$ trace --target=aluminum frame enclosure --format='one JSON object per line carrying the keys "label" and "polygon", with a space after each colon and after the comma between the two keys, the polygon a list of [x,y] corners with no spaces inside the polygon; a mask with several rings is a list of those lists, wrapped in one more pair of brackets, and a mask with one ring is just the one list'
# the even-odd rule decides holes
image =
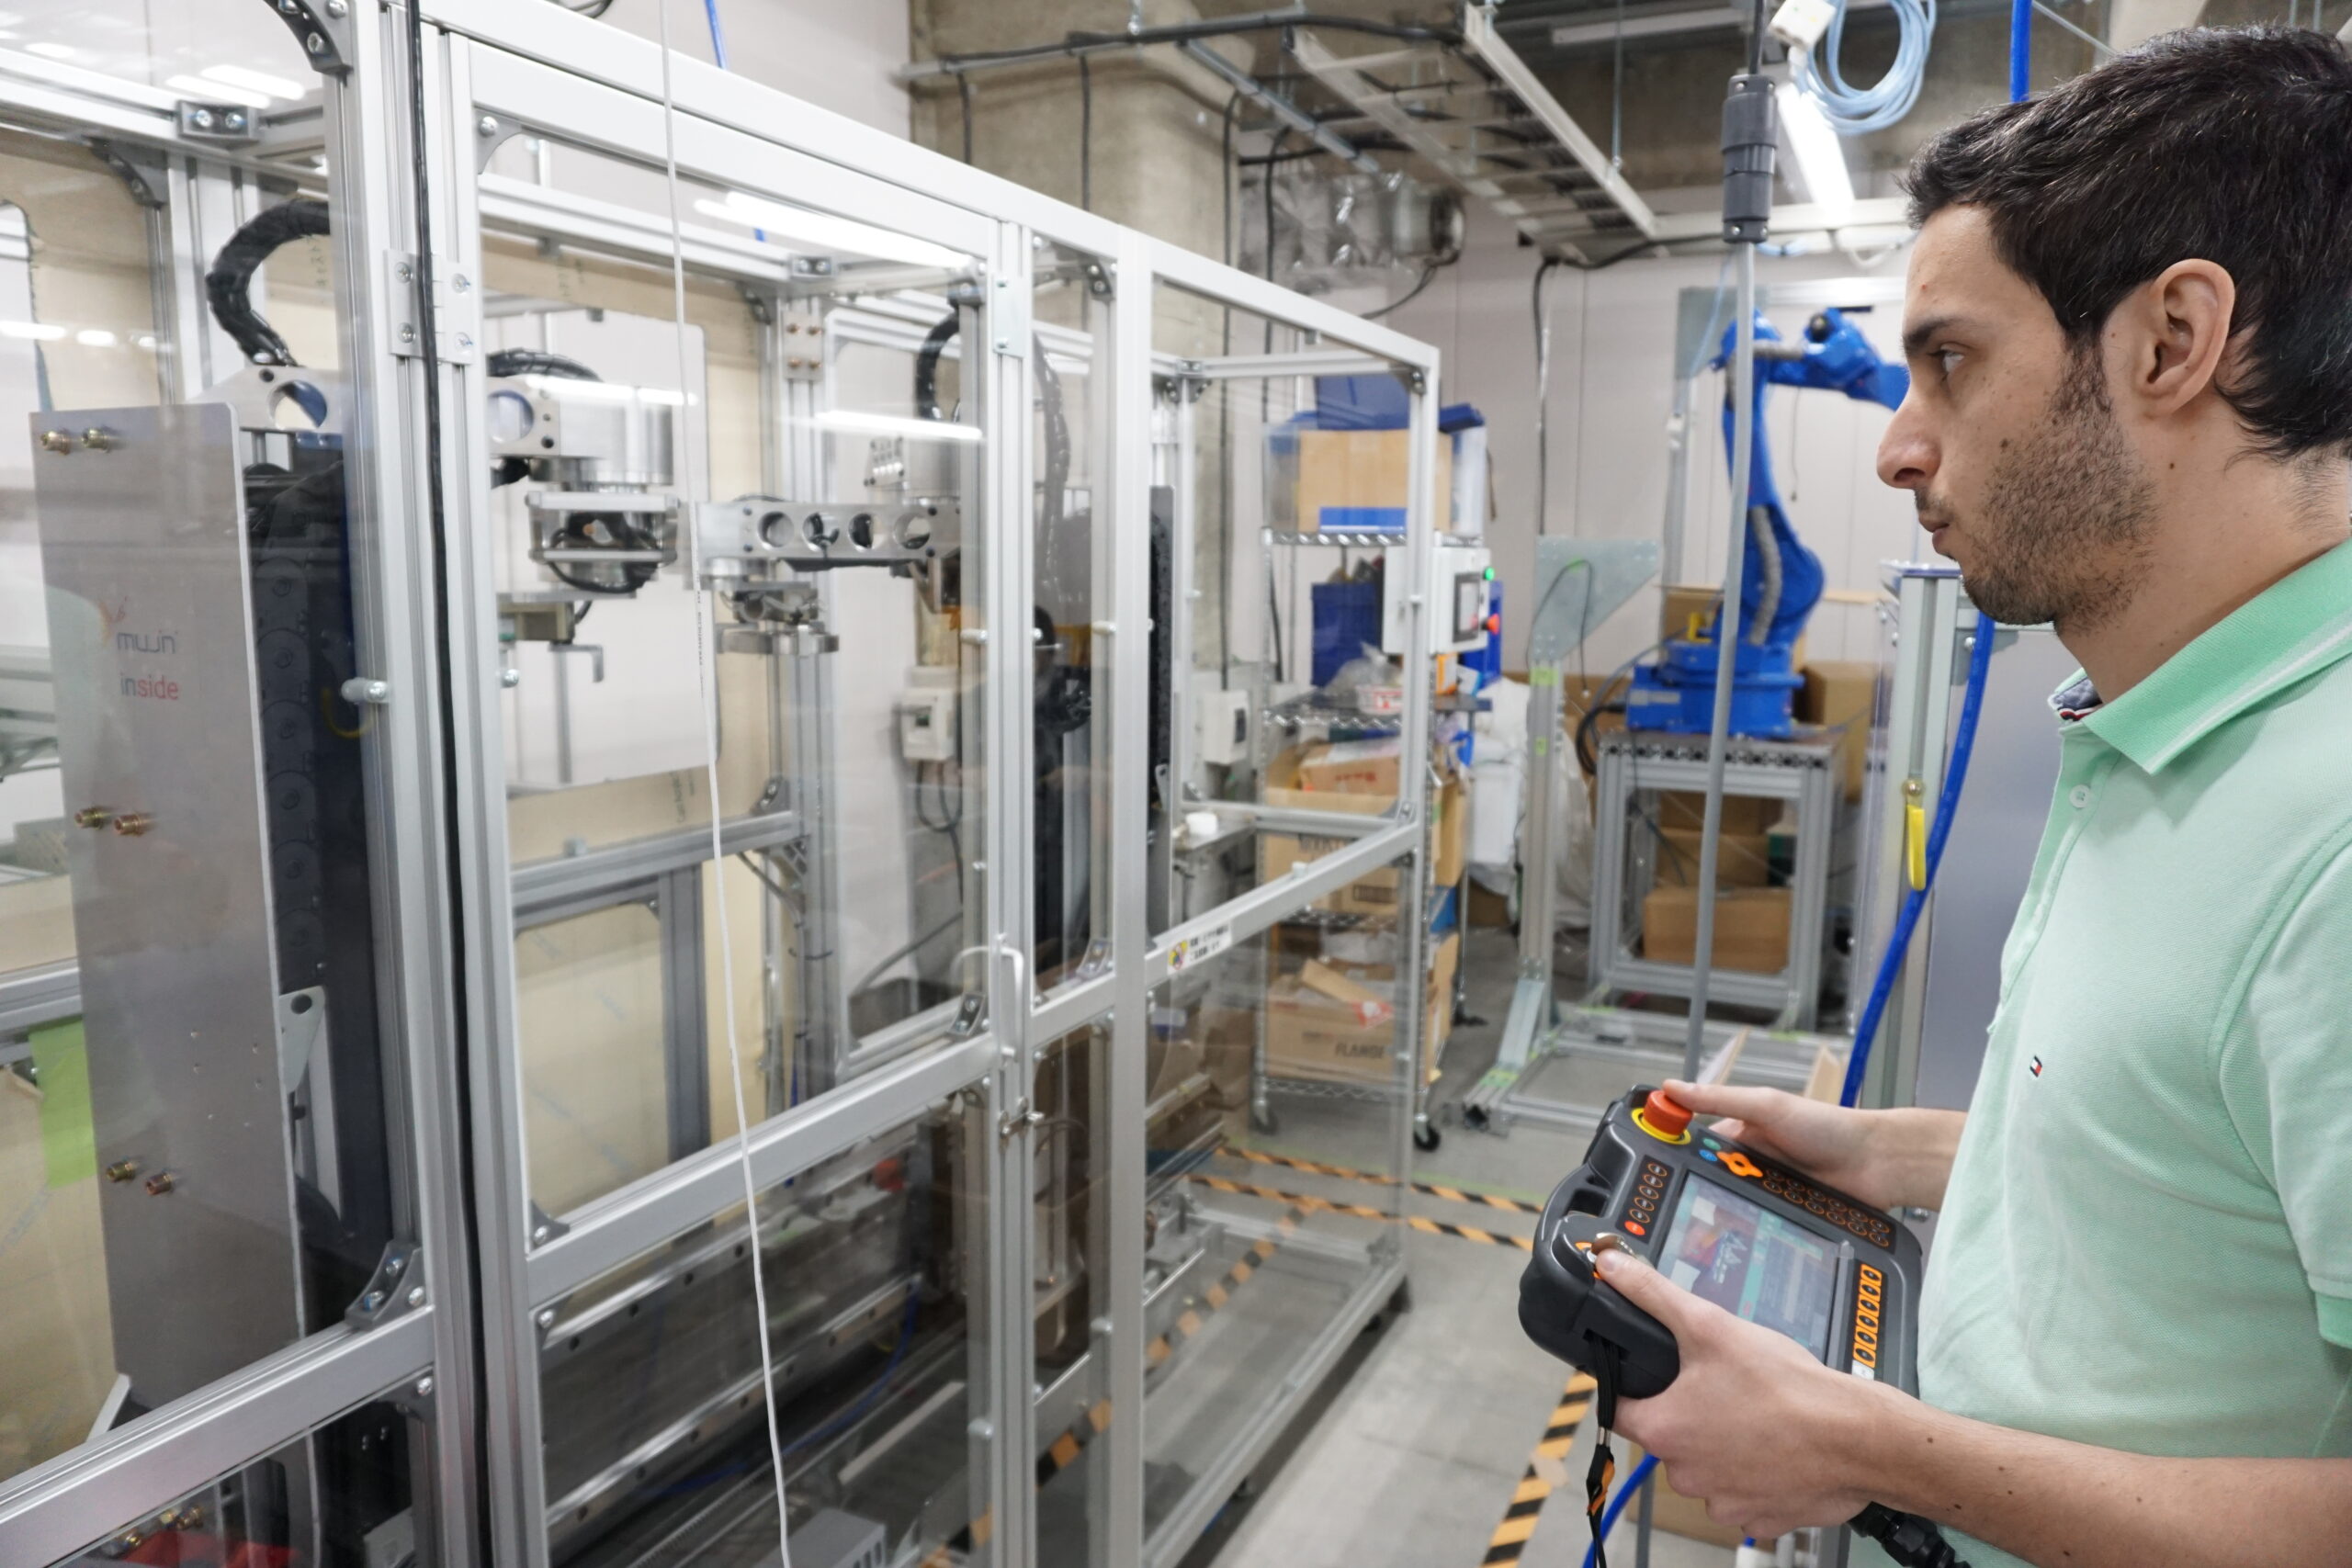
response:
{"label": "aluminum frame enclosure", "polygon": [[[1297,374],[1371,362],[1414,377],[1408,615],[1426,614],[1438,355],[1426,345],[537,0],[422,0],[413,8],[300,9],[327,44],[317,107],[270,119],[235,157],[185,136],[165,94],[67,88],[0,61],[0,104],[41,124],[107,135],[155,180],[158,331],[175,348],[165,401],[196,396],[238,361],[204,313],[201,265],[247,209],[246,161],[325,159],[341,375],[347,381],[352,558],[361,677],[381,687],[367,738],[379,978],[399,1225],[420,1247],[413,1307],[371,1325],[339,1325],[260,1358],[101,1438],[0,1483],[0,1560],[48,1563],[292,1442],[359,1403],[396,1396],[418,1430],[416,1537],[444,1568],[548,1562],[537,1390],[539,1314],[582,1283],[740,1203],[744,1178],[777,1184],[953,1096],[1007,1129],[984,1154],[989,1198],[974,1290],[972,1467],[1000,1564],[1035,1561],[1035,1458],[1048,1440],[1029,1379],[1037,1132],[1023,1119],[1047,1045],[1090,1023],[1109,1031],[1106,1269],[1116,1307],[1098,1327],[1103,1401],[1098,1548],[1110,1562],[1173,1562],[1403,1279],[1401,1260],[1364,1282],[1160,1529],[1144,1531],[1145,1204],[1143,1049],[1150,994],[1204,941],[1244,942],[1363,874],[1405,859],[1417,886],[1426,850],[1426,783],[1411,769],[1393,815],[1357,822],[1344,849],[1156,935],[1146,920],[1148,564],[1153,461],[1152,295],[1162,281],[1294,327],[1327,346],[1283,361],[1192,367],[1200,376]],[[479,174],[483,124],[561,137],[639,163],[663,148],[684,176],[802,203],[975,255],[989,287],[966,340],[965,387],[984,434],[964,523],[973,633],[1026,626],[1035,585],[1024,516],[1038,480],[1026,424],[1039,374],[1033,345],[1073,346],[1026,320],[1038,239],[1094,257],[1112,295],[1091,366],[1111,388],[1096,492],[1099,640],[1108,658],[1103,956],[1042,996],[1026,962],[1028,878],[992,877],[976,911],[985,1010],[865,1043],[842,1088],[682,1158],[549,1225],[529,1212],[513,1072],[514,914],[568,877],[637,877],[792,841],[817,824],[782,809],[719,823],[707,849],[650,840],[606,863],[515,865],[504,827],[496,594],[483,543],[490,457],[478,288],[484,220],[617,244],[783,299],[799,280],[754,240],[686,220],[677,233]],[[1018,865],[1030,838],[1028,653],[1002,637],[967,645],[981,682],[957,717],[983,736],[992,780],[986,859]],[[819,445],[802,427],[822,379],[775,375],[765,387],[775,492],[813,494]],[[74,976],[0,976],[0,1005],[71,1009]],[[1406,744],[1426,747],[1426,705],[1410,705]],[[1402,1169],[1410,1132],[1400,1120],[1392,1163]]]}

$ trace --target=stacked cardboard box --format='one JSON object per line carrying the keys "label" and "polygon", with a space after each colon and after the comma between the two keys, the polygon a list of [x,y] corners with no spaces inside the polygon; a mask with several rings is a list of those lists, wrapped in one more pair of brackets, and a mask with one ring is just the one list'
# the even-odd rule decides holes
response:
{"label": "stacked cardboard box", "polygon": [[[1299,431],[1298,434],[1295,491],[1296,530],[1307,534],[1324,529],[1386,531],[1403,536],[1409,493],[1409,433],[1402,430]],[[1452,442],[1438,441],[1435,489],[1442,526],[1451,526]]]}
{"label": "stacked cardboard box", "polygon": [[[1761,974],[1778,974],[1788,965],[1792,896],[1787,887],[1731,887],[1717,894],[1712,964],[1716,967]],[[1645,959],[1687,965],[1695,962],[1698,890],[1688,886],[1658,886],[1644,899],[1642,953]]]}
{"label": "stacked cardboard box", "polygon": [[[1388,1081],[1402,1036],[1394,1004],[1395,969],[1310,959],[1297,975],[1282,976],[1270,989],[1266,1005],[1267,1055],[1271,1069],[1283,1076],[1341,1082]],[[1453,985],[1461,942],[1458,931],[1449,933],[1430,950],[1422,1033],[1422,1071],[1432,1080],[1451,1027]]]}

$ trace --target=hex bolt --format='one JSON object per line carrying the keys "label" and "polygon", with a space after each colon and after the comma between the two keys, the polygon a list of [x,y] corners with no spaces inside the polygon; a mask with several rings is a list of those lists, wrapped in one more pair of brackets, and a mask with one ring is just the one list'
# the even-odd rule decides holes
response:
{"label": "hex bolt", "polygon": [[359,1305],[363,1311],[372,1313],[380,1309],[384,1303],[385,1296],[381,1291],[370,1290],[362,1296]]}
{"label": "hex bolt", "polygon": [[494,116],[483,115],[478,120],[475,128],[478,135],[485,139],[494,136],[500,129],[500,122]]}
{"label": "hex bolt", "polygon": [[544,1329],[553,1326],[557,1314],[552,1307],[542,1309],[537,1315],[536,1322],[540,1328]]}
{"label": "hex bolt", "polygon": [[327,44],[323,37],[315,31],[307,35],[305,41],[306,51],[314,55],[326,53]]}
{"label": "hex bolt", "polygon": [[225,114],[223,122],[226,128],[232,131],[242,131],[246,124],[245,118],[242,113],[232,111]]}
{"label": "hex bolt", "polygon": [[110,1164],[105,1168],[104,1173],[108,1180],[118,1183],[126,1182],[136,1177],[140,1169],[139,1163],[134,1159],[127,1159]]}
{"label": "hex bolt", "polygon": [[59,430],[44,431],[40,437],[40,445],[44,450],[60,455],[70,454],[74,448],[74,438],[69,433]]}
{"label": "hex bolt", "polygon": [[162,1171],[149,1178],[144,1184],[145,1190],[150,1196],[161,1196],[172,1191],[175,1185],[175,1177],[168,1171]]}
{"label": "hex bolt", "polygon": [[412,1287],[406,1295],[407,1304],[413,1308],[422,1306],[426,1299],[426,1292],[424,1287],[420,1285]]}
{"label": "hex bolt", "polygon": [[188,118],[193,127],[198,130],[209,130],[213,123],[213,116],[209,109],[198,107],[191,108]]}
{"label": "hex bolt", "polygon": [[398,330],[398,339],[404,344],[412,344],[415,341],[417,334],[414,325],[404,323]]}
{"label": "hex bolt", "polygon": [[531,1233],[531,1240],[535,1245],[543,1244],[549,1239],[550,1234],[548,1227],[542,1225],[534,1228]]}

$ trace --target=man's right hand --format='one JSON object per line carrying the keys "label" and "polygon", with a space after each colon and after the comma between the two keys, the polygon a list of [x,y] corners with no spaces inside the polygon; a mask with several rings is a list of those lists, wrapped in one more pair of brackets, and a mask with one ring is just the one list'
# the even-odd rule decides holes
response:
{"label": "man's right hand", "polygon": [[1918,1109],[1861,1111],[1819,1102],[1773,1089],[1693,1084],[1669,1079],[1663,1087],[1670,1098],[1696,1113],[1724,1118],[1713,1130],[1778,1159],[1830,1186],[1881,1208],[1913,1207],[1939,1210],[1965,1117],[1960,1112]]}

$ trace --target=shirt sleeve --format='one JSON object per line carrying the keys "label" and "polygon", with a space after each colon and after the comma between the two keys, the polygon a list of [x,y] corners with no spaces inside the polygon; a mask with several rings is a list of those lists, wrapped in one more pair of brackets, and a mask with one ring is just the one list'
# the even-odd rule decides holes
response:
{"label": "shirt sleeve", "polygon": [[2319,1327],[2328,1341],[2352,1348],[2352,848],[2339,844],[2307,880],[2253,972],[2241,1004],[2221,1038],[2217,1066],[2223,1103],[2245,1148],[2279,1201],[2309,1284],[2318,1298]]}

